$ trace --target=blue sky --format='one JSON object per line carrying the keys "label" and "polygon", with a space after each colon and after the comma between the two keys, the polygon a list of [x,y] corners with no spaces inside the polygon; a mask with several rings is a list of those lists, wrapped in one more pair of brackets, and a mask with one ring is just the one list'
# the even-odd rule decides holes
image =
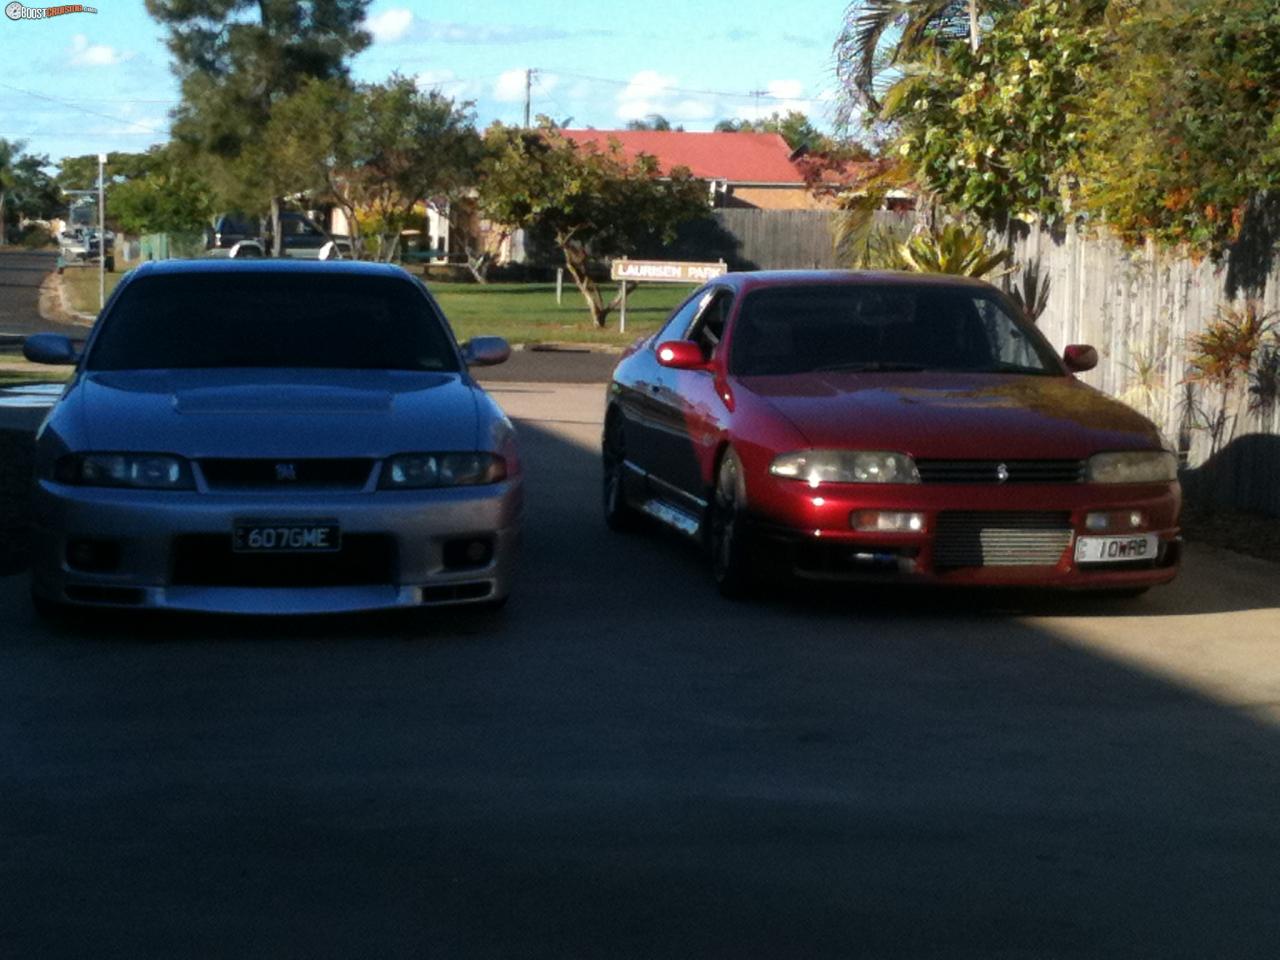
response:
{"label": "blue sky", "polygon": [[[445,4],[414,0],[378,0],[370,6],[368,24],[376,40],[353,64],[357,79],[378,80],[397,70],[456,98],[475,101],[479,123],[521,121],[526,67],[535,69],[532,110],[578,126],[621,127],[627,120],[657,112],[693,131],[710,129],[718,119],[800,109],[827,127],[834,87],[831,52],[845,5],[837,0],[791,0],[787,3],[735,0],[617,2],[613,0],[527,0],[519,4],[489,0]],[[0,20],[0,136],[28,141],[28,149],[52,158],[110,150],[140,150],[167,139],[167,115],[178,96],[161,30],[147,15],[141,0],[85,0],[98,14],[71,14],[44,20]]]}

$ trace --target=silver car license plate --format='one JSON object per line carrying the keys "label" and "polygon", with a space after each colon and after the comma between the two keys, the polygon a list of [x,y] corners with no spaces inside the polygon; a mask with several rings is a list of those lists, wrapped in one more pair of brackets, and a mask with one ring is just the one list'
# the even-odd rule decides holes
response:
{"label": "silver car license plate", "polygon": [[235,523],[233,530],[233,551],[244,553],[280,553],[335,552],[341,549],[341,530],[336,522],[325,520],[246,520]]}

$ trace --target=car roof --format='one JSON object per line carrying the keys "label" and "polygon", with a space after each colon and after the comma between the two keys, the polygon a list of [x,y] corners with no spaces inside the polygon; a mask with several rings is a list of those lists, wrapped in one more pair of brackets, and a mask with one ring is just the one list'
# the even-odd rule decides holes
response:
{"label": "car roof", "polygon": [[714,281],[743,290],[771,287],[814,285],[885,286],[914,287],[959,287],[990,292],[996,288],[985,281],[952,275],[919,273],[903,271],[839,270],[761,270],[728,273]]}
{"label": "car roof", "polygon": [[200,258],[196,259],[179,259],[145,262],[133,271],[135,277],[183,274],[291,274],[376,276],[412,279],[411,275],[401,267],[391,264],[349,260],[300,260],[285,258],[258,258],[246,259]]}

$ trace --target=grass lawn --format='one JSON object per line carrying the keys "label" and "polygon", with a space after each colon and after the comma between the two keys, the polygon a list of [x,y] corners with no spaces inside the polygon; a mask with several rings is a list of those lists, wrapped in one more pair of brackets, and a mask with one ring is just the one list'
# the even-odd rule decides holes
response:
{"label": "grass lawn", "polygon": [[[499,335],[514,343],[566,342],[625,345],[657,328],[673,309],[694,288],[683,285],[652,284],[639,287],[628,297],[627,333],[619,333],[619,312],[611,313],[605,329],[594,328],[582,297],[570,282],[565,285],[561,304],[556,304],[554,284],[501,284],[433,283],[429,285],[461,341],[477,335]],[[68,268],[63,275],[70,308],[86,314],[98,313],[98,270],[91,268]],[[119,271],[105,275],[108,297],[123,273]],[[616,285],[605,283],[601,294],[610,300],[616,292]]]}
{"label": "grass lawn", "polygon": [[[501,336],[513,343],[567,342],[624,345],[656,329],[677,305],[693,290],[693,286],[654,284],[639,287],[629,296],[626,334],[619,332],[619,314],[615,310],[607,319],[607,327],[599,330],[593,325],[584,300],[575,287],[566,282],[562,304],[556,305],[555,284],[493,284],[485,285],[436,283],[429,286],[461,341],[480,334]],[[606,284],[601,291],[610,300],[617,290],[613,284]]]}
{"label": "grass lawn", "polygon": [[[64,287],[67,297],[67,306],[73,310],[95,316],[99,310],[99,272],[96,264],[83,267],[68,267],[63,274]],[[106,295],[108,298],[125,271],[136,263],[125,264],[118,261],[116,271],[105,274]]]}
{"label": "grass lawn", "polygon": [[69,366],[53,366],[27,363],[19,357],[10,361],[10,355],[0,355],[0,388],[16,384],[58,382],[65,382],[73,372],[73,368]]}

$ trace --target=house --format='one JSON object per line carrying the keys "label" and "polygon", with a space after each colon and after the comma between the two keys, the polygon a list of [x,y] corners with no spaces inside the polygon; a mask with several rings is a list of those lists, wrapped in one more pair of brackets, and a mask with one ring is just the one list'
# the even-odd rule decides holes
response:
{"label": "house", "polygon": [[709,182],[712,206],[780,210],[823,209],[824,202],[812,194],[802,171],[793,161],[793,152],[784,139],[776,133],[708,132],[566,129],[562,135],[579,145],[594,144],[603,149],[614,140],[629,159],[644,154],[653,156],[665,172],[684,166],[696,177]]}

